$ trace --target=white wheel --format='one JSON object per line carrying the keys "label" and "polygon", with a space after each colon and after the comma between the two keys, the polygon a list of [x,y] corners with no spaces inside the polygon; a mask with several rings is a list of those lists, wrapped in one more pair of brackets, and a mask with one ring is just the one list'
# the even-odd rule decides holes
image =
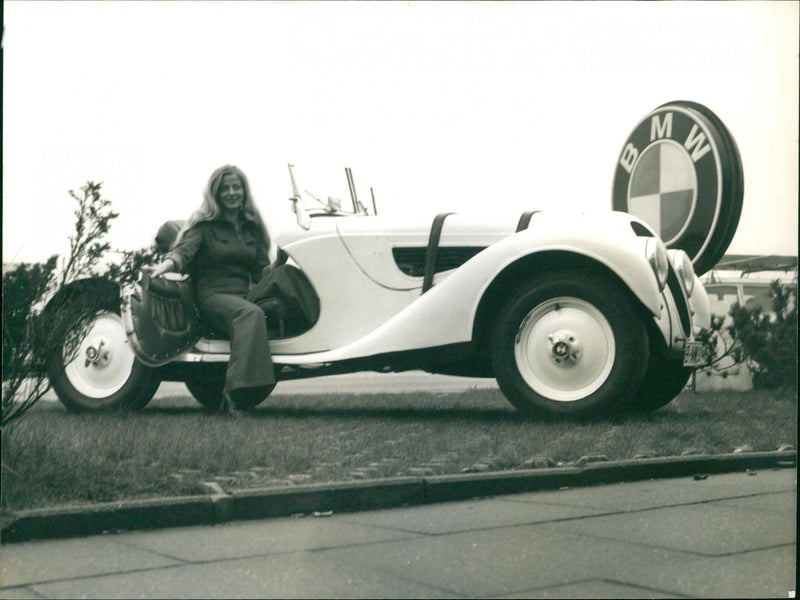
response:
{"label": "white wheel", "polygon": [[608,321],[598,309],[584,300],[572,297],[561,297],[551,299],[539,305],[527,315],[520,325],[514,344],[514,354],[518,370],[523,379],[535,392],[554,401],[568,402],[582,399],[596,391],[606,380],[614,364],[615,356],[615,346],[614,333]]}
{"label": "white wheel", "polygon": [[56,357],[50,364],[48,372],[54,389],[62,402],[69,408],[75,410],[87,410],[119,407],[134,410],[142,408],[154,395],[159,383],[156,372],[144,366],[136,359],[127,339],[121,317],[114,312],[104,311],[97,314],[80,343],[73,359],[67,363],[68,357],[63,349],[58,352]]}
{"label": "white wheel", "polygon": [[648,341],[644,318],[625,288],[609,277],[585,271],[567,270],[543,278],[535,277],[530,283],[513,291],[506,305],[499,310],[489,344],[490,360],[500,388],[509,400],[522,412],[577,418],[592,417],[610,412],[627,401],[639,386],[648,360]]}
{"label": "white wheel", "polygon": [[126,337],[120,316],[112,313],[104,313],[95,320],[86,336],[80,344],[75,359],[66,365],[65,374],[76,391],[90,398],[103,399],[113,394],[123,387],[131,373],[135,357]]}

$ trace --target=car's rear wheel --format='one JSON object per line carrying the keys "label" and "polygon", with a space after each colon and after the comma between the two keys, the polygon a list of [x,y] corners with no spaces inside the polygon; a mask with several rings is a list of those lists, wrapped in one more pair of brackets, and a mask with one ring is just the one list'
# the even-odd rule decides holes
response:
{"label": "car's rear wheel", "polygon": [[225,364],[206,367],[198,367],[198,370],[186,377],[185,384],[192,395],[208,412],[217,412],[220,408],[222,401],[222,396],[225,379]]}
{"label": "car's rear wheel", "polygon": [[[219,364],[200,367],[204,370],[197,370],[185,378],[185,384],[192,395],[208,412],[217,412],[225,409],[222,400],[227,364],[221,363]],[[260,393],[250,395],[246,394],[236,394],[234,401],[237,408],[241,410],[250,410],[254,408],[264,400],[274,388],[274,385],[267,389],[262,388]]]}
{"label": "car's rear wheel", "polygon": [[631,407],[636,411],[645,412],[655,411],[671,402],[683,389],[691,377],[692,367],[684,367],[682,359],[666,359],[651,355],[648,367],[640,387],[635,394]]}
{"label": "car's rear wheel", "polygon": [[77,411],[110,409],[139,410],[151,400],[160,383],[156,372],[140,363],[136,358],[128,342],[120,315],[112,311],[100,311],[91,321],[85,334],[79,342],[75,353],[69,355],[65,348],[66,339],[54,352],[48,366],[48,375],[54,389],[62,403],[69,409]]}
{"label": "car's rear wheel", "polygon": [[591,417],[606,413],[630,400],[642,379],[648,358],[648,339],[644,322],[626,291],[612,281],[584,272],[576,271],[551,275],[548,281],[537,282],[519,290],[500,312],[490,343],[491,362],[500,387],[512,404],[521,412],[578,418]]}

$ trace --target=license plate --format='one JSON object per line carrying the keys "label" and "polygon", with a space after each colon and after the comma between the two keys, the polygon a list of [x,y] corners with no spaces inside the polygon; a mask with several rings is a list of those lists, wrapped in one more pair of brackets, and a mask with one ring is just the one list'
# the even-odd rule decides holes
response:
{"label": "license plate", "polygon": [[683,365],[685,366],[694,367],[703,365],[706,361],[706,353],[705,346],[702,342],[696,341],[687,341],[684,348]]}

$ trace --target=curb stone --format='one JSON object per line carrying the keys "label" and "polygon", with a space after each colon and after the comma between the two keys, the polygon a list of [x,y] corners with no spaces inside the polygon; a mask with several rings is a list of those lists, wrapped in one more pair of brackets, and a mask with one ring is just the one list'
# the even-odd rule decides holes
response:
{"label": "curb stone", "polygon": [[774,468],[796,468],[796,450],[773,452],[745,452],[721,455],[692,454],[683,456],[588,462],[581,465],[534,469],[522,469],[448,475],[370,479],[354,482],[297,485],[288,487],[223,491],[219,485],[207,487],[208,495],[145,499],[58,508],[28,510],[17,513],[3,526],[0,538],[5,543],[44,539],[76,537],[126,531],[197,525],[214,525],[234,520],[257,519],[367,510],[461,500],[472,498],[651,479],[685,477]]}

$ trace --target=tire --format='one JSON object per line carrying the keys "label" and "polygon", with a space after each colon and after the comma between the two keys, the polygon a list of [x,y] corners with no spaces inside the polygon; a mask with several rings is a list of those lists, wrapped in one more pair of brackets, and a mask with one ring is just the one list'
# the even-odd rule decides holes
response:
{"label": "tire", "polygon": [[[225,380],[226,364],[205,367],[203,371],[198,370],[186,378],[185,384],[192,395],[208,412],[215,413],[222,409],[222,397]],[[261,393],[253,395],[239,394],[234,398],[234,403],[239,410],[252,410],[268,396],[274,388],[274,384],[267,389],[261,388]]]}
{"label": "tire", "polygon": [[225,379],[225,370],[226,364],[204,367],[200,367],[185,379],[185,384],[192,395],[207,411],[212,413],[219,411],[222,403],[222,396]]}
{"label": "tire", "polygon": [[647,331],[642,317],[625,289],[608,279],[580,271],[555,274],[548,280],[519,289],[500,312],[490,342],[491,363],[500,388],[514,406],[522,413],[582,419],[605,414],[630,401],[643,377],[649,354]]}
{"label": "tire", "polygon": [[636,412],[651,412],[659,409],[671,402],[683,389],[691,377],[692,367],[684,367],[682,359],[666,359],[651,355],[647,370],[641,384],[634,397],[631,407]]}
{"label": "tire", "polygon": [[119,409],[136,411],[142,409],[152,398],[160,383],[157,373],[137,360],[127,339],[121,318],[117,311],[104,310],[97,313],[79,347],[74,359],[66,364],[63,347],[57,348],[48,364],[48,375],[53,387],[61,402],[70,410],[83,411]]}

